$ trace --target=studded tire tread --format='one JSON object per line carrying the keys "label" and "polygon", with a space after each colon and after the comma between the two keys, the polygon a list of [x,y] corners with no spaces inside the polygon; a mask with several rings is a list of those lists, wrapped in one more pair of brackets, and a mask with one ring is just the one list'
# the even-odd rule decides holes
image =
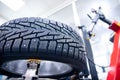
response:
{"label": "studded tire tread", "polygon": [[[51,20],[40,18],[36,18],[32,17],[30,18],[21,18],[13,20],[10,21],[5,23],[0,26],[0,54],[1,56],[0,61],[0,65],[1,65],[5,62],[13,60],[22,59],[28,59],[35,58],[39,59],[56,61],[66,63],[71,65],[74,66],[80,70],[81,72],[84,68],[84,65],[86,65],[85,52],[84,46],[81,38],[76,32],[75,30],[74,30],[69,26],[65,24]],[[4,72],[1,68],[1,73],[9,75],[8,72]]]}

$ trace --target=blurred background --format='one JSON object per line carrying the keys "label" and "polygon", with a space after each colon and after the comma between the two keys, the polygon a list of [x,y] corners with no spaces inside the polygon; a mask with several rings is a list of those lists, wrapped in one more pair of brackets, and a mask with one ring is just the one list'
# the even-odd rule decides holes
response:
{"label": "blurred background", "polygon": [[[98,9],[99,6],[103,7],[102,8],[102,12],[105,14],[106,18],[110,19],[111,21],[115,20],[120,21],[120,0],[0,0],[0,24],[2,24],[7,21],[17,18],[26,17],[39,17],[46,18],[54,20],[59,21],[72,26],[73,28],[77,28],[77,26],[84,25],[88,28],[86,29],[88,29],[92,27],[91,22],[87,15],[89,12],[90,14],[91,8]],[[105,67],[109,66],[110,58],[112,51],[113,44],[109,41],[110,38],[113,33],[112,31],[107,28],[110,27],[106,24],[100,21],[98,21],[98,23],[95,28],[93,32],[95,33],[95,37],[91,38],[91,43],[94,55],[94,58],[97,70],[100,78],[104,78],[106,77],[108,68],[104,68],[106,69],[106,72],[103,72],[102,68],[99,66],[103,66]]]}

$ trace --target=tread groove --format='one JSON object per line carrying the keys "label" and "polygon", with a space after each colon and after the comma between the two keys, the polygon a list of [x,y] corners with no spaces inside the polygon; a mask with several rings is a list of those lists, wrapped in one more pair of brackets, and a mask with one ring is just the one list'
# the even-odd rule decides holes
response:
{"label": "tread groove", "polygon": [[40,42],[40,38],[37,45],[37,51],[36,51],[38,54]]}
{"label": "tread groove", "polygon": [[28,44],[28,51],[30,54],[30,51],[31,39],[28,40],[30,40]]}
{"label": "tread groove", "polygon": [[23,38],[21,38],[20,46],[19,50],[21,54],[21,49],[23,42]]}
{"label": "tread groove", "polygon": [[14,39],[11,44],[10,51],[12,54],[13,50],[12,52],[13,45],[15,41]]}
{"label": "tread groove", "polygon": [[47,52],[48,53],[50,42],[51,41],[47,41],[46,53]]}

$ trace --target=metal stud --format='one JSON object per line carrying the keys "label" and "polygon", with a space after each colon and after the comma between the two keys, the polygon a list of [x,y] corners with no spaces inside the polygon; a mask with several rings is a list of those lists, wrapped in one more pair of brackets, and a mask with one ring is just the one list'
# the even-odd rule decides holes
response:
{"label": "metal stud", "polygon": [[26,47],[25,43],[23,46]]}
{"label": "metal stud", "polygon": [[33,41],[36,42],[35,38]]}

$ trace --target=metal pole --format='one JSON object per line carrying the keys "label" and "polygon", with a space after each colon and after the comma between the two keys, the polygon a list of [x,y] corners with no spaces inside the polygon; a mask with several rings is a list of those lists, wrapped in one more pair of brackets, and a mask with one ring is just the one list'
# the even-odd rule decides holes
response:
{"label": "metal pole", "polygon": [[87,55],[89,67],[92,80],[98,80],[98,77],[95,65],[94,60],[93,54],[90,42],[88,38],[88,34],[85,28],[85,26],[80,26],[82,27],[78,27],[82,30],[84,42],[85,43],[85,47]]}

